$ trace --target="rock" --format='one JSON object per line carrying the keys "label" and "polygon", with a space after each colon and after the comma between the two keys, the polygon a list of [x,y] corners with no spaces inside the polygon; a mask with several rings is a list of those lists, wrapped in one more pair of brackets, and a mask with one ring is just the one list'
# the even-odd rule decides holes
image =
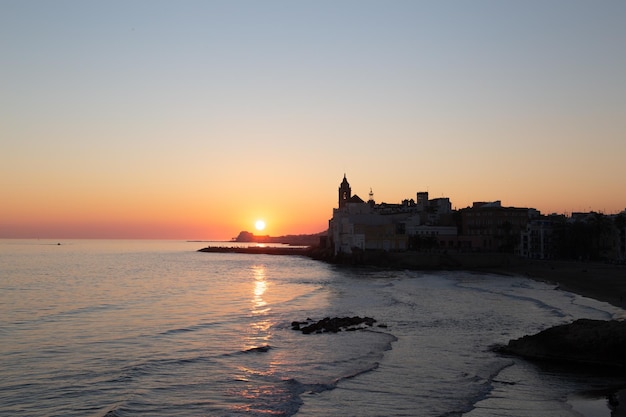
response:
{"label": "rock", "polygon": [[297,330],[302,331],[303,334],[320,333],[330,332],[335,333],[342,331],[352,331],[364,329],[365,328],[360,326],[363,324],[370,327],[377,321],[375,319],[368,317],[362,317],[355,316],[353,317],[339,317],[331,318],[327,317],[318,321],[309,320],[301,322],[296,321],[292,322],[292,330]]}
{"label": "rock", "polygon": [[609,321],[585,319],[580,319],[572,323],[553,327],[542,331],[537,334],[510,341],[507,345],[497,349],[499,352],[517,355],[531,359],[574,363],[584,365],[599,365],[618,369],[622,371],[626,370],[626,322],[620,321]]}

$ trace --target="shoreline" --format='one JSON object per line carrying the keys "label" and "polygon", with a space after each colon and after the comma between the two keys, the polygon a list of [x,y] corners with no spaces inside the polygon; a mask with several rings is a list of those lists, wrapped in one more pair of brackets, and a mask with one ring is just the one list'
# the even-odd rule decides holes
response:
{"label": "shoreline", "polygon": [[[619,308],[626,310],[626,266],[606,264],[594,262],[520,259],[518,263],[491,269],[485,269],[484,272],[513,276],[521,276],[537,281],[557,285],[556,289],[573,293],[582,296],[605,302]],[[589,417],[626,417],[626,387],[607,387],[606,393],[572,393],[566,400],[573,410]],[[609,398],[615,400],[612,406]]]}
{"label": "shoreline", "polygon": [[413,254],[409,253],[400,253],[389,256],[393,263],[397,262],[398,266],[410,269],[460,270],[489,273],[512,276],[522,276],[533,280],[556,285],[558,289],[574,293],[581,296],[605,302],[619,308],[626,309],[626,265],[618,265],[598,262],[558,260],[543,260],[523,258],[512,254],[488,253]]}
{"label": "shoreline", "polygon": [[507,276],[515,275],[555,285],[559,289],[607,303],[626,310],[626,265],[619,265],[596,262],[559,260],[542,260],[522,258],[511,254],[491,253],[457,253],[389,252],[366,252],[342,258],[331,257],[326,250],[313,247],[296,246],[274,247],[269,246],[245,247],[204,247],[197,252],[260,254],[275,255],[290,255],[303,256],[332,264],[351,266],[367,266],[396,269],[403,269],[427,271],[447,271],[456,270],[491,273]]}
{"label": "shoreline", "polygon": [[[585,297],[608,303],[616,307],[626,310],[626,266],[608,264],[596,262],[528,259],[506,254],[466,253],[419,253],[415,252],[358,254],[358,256],[340,259],[330,257],[326,251],[314,247],[302,248],[287,247],[283,248],[260,247],[238,248],[208,248],[198,250],[202,252],[220,252],[279,255],[298,255],[337,265],[373,267],[430,271],[464,271],[496,274],[504,276],[519,276],[557,286],[556,290],[566,291]],[[566,401],[575,411],[588,413],[589,417],[626,416],[626,388],[622,387],[607,388],[608,395],[589,395],[590,393],[572,393]],[[618,406],[609,407],[608,396],[618,400]]]}
{"label": "shoreline", "polygon": [[558,285],[557,289],[573,293],[600,301],[606,302],[618,308],[626,309],[626,267],[621,265],[615,265],[592,262],[586,262],[551,260],[527,260],[518,264],[505,267],[497,267],[492,270],[486,269],[485,272],[491,272],[509,275],[516,275],[551,284]]}

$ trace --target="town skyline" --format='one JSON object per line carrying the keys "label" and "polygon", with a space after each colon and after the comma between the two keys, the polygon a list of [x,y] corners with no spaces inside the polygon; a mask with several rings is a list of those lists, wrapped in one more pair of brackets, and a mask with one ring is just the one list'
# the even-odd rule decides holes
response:
{"label": "town skyline", "polygon": [[404,199],[401,204],[377,203],[370,191],[367,202],[353,192],[345,174],[338,188],[338,204],[329,223],[327,238],[320,240],[320,246],[330,258],[340,260],[345,256],[354,261],[364,261],[363,256],[377,258],[381,252],[423,252],[435,255],[426,262],[462,265],[462,260],[446,258],[451,253],[493,253],[513,255],[536,259],[590,259],[621,263],[626,259],[626,209],[617,214],[605,215],[594,212],[576,212],[569,216],[554,213],[545,215],[534,207],[514,207],[502,205],[501,201],[478,201],[465,208],[454,209],[448,197],[430,198],[429,192],[418,192],[415,199]]}
{"label": "town skyline", "polygon": [[[365,194],[365,187],[362,192],[353,192],[352,196],[357,195],[366,202],[371,191],[376,203],[398,204],[405,200],[416,199],[417,193],[426,193],[435,198],[449,198],[452,204],[453,210],[457,210],[470,207],[475,203],[489,203],[499,201],[503,206],[531,208],[539,210],[543,214],[555,214],[568,216],[572,213],[583,212],[596,212],[602,214],[618,214],[626,209],[626,205],[622,208],[618,207],[613,211],[603,209],[593,208],[594,204],[589,204],[585,207],[585,203],[581,203],[578,209],[562,210],[542,210],[529,204],[509,204],[501,198],[475,199],[467,200],[467,204],[455,204],[454,199],[444,192],[437,194],[431,194],[428,187],[421,189],[416,189],[412,195],[408,195],[403,198],[392,201],[384,201],[376,198],[376,193],[371,186]],[[558,203],[552,204],[548,203],[545,207],[560,207]],[[344,173],[344,178],[347,179],[348,175]],[[626,198],[624,202],[626,203]]]}
{"label": "town skyline", "polygon": [[105,238],[228,239],[241,230],[252,230],[259,219],[266,222],[264,233],[274,235],[318,233],[326,227],[336,201],[336,184],[346,172],[357,194],[366,199],[371,186],[377,202],[397,203],[421,191],[450,198],[455,209],[469,206],[475,201],[501,201],[504,206],[533,207],[544,213],[598,212],[617,213],[625,209],[624,176],[626,101],[626,24],[626,3],[569,1],[506,3],[485,0],[440,2],[321,1],[316,3],[203,1],[86,3],[72,0],[35,2],[5,1],[0,3],[0,52],[4,58],[0,80],[0,238]]}

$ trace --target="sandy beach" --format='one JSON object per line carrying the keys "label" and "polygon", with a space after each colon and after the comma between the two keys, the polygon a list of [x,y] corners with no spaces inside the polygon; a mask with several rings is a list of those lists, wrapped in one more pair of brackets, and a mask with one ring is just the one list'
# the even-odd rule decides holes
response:
{"label": "sandy beach", "polygon": [[[434,254],[403,253],[392,255],[385,259],[391,260],[391,265],[416,269],[460,269],[528,277],[534,280],[555,284],[559,289],[608,303],[626,310],[626,266],[602,263],[552,260],[532,260],[504,254],[475,254],[459,253],[442,255]],[[615,402],[610,406],[607,396],[589,393],[574,394],[570,399],[570,404],[577,412],[587,417],[611,417],[626,416],[626,389],[621,389],[611,394]]]}
{"label": "sandy beach", "polygon": [[544,260],[521,260],[501,268],[496,268],[495,272],[525,276],[536,280],[558,284],[560,289],[598,300],[606,302],[618,307],[626,309],[626,266],[587,262]]}
{"label": "sandy beach", "polygon": [[591,262],[556,260],[539,260],[523,258],[510,254],[499,253],[439,252],[403,252],[399,253],[385,253],[384,256],[367,255],[362,264],[421,270],[461,270],[496,273],[504,275],[515,275],[524,276],[535,280],[557,284],[561,289],[601,301],[607,302],[617,307],[626,309],[626,265],[620,265],[596,262]]}

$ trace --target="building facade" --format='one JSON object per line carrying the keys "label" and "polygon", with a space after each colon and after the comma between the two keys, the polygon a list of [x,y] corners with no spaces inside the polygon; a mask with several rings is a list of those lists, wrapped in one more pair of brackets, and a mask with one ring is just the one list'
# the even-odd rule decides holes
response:
{"label": "building facade", "polygon": [[461,216],[461,235],[472,238],[472,250],[478,250],[496,252],[511,252],[519,251],[521,233],[527,230],[528,223],[534,217],[539,215],[535,209],[511,207],[503,207],[500,201],[493,202],[475,202],[472,207],[460,210]]}
{"label": "building facade", "polygon": [[456,235],[456,226],[449,225],[443,226],[439,224],[442,218],[451,214],[452,210],[449,198],[440,198],[429,201],[427,192],[417,192],[417,202],[413,200],[405,200],[398,204],[392,204],[384,203],[376,204],[373,198],[373,193],[370,189],[368,202],[364,202],[358,195],[352,195],[350,184],[345,175],[338,189],[338,201],[337,208],[333,209],[333,217],[329,221],[329,235],[328,239],[334,250],[335,255],[341,253],[350,254],[357,250],[403,251],[409,249],[409,240],[411,236],[428,235],[434,239],[449,238]]}

